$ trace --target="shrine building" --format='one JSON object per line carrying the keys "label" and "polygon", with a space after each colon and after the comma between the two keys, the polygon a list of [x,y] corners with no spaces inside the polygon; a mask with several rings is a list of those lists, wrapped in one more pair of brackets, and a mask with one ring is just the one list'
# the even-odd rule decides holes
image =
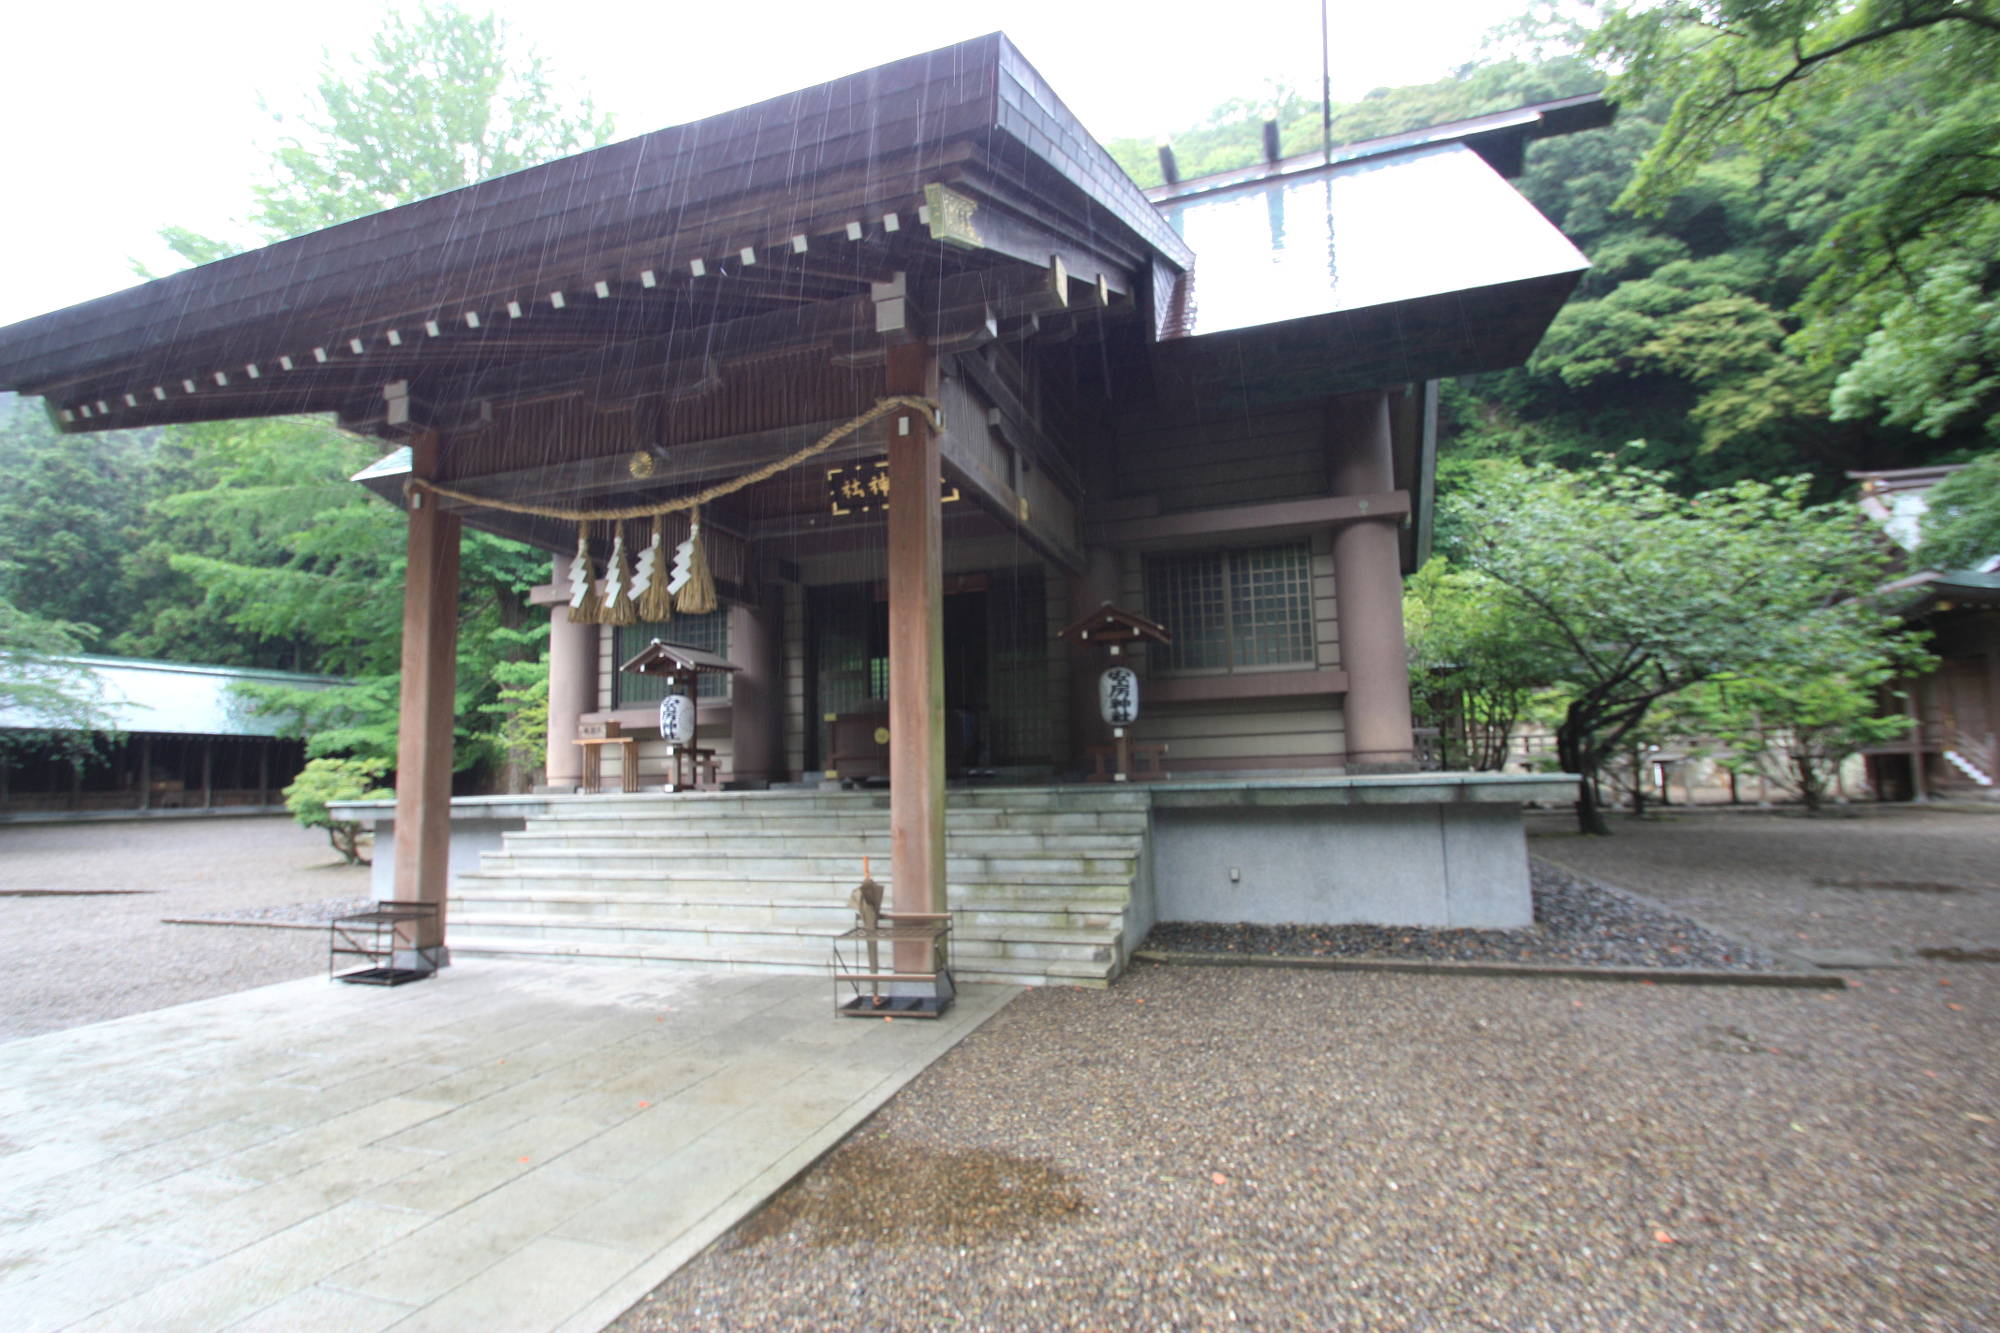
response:
{"label": "shrine building", "polygon": [[[961,976],[1101,983],[1158,919],[1514,927],[1531,920],[1520,802],[1571,797],[1573,778],[1420,772],[1412,735],[1400,582],[1429,552],[1439,380],[1523,363],[1588,263],[1509,183],[1531,141],[1608,123],[1594,95],[1280,159],[1206,178],[1137,187],[1003,35],[994,34],[277,243],[0,330],[0,387],[40,396],[64,432],[311,412],[383,442],[383,459],[356,479],[408,514],[398,798],[377,810],[380,896],[440,904],[426,949],[732,967],[820,967],[864,855],[900,910],[956,913]],[[451,798],[459,536],[467,525],[547,550],[551,704],[546,784],[532,796]]]}

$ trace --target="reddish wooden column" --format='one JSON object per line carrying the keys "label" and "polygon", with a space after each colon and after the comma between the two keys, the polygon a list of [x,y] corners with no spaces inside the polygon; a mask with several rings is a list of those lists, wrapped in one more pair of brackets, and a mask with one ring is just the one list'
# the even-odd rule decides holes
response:
{"label": "reddish wooden column", "polygon": [[[421,949],[443,944],[448,881],[460,539],[460,520],[443,510],[434,498],[413,492],[408,502],[407,561],[402,650],[395,831],[394,882],[396,899],[437,903],[436,937],[417,936],[413,944]],[[438,449],[436,433],[424,431],[412,437],[412,475],[423,479],[434,475]]]}
{"label": "reddish wooden column", "polygon": [[[597,708],[599,635],[597,625],[571,622],[567,600],[558,600],[549,606],[550,634],[549,701],[544,785],[551,791],[567,794],[575,791],[583,778],[583,747],[576,746],[582,715]],[[559,556],[554,559],[553,585],[567,589],[572,558]]]}
{"label": "reddish wooden column", "polygon": [[[889,416],[888,584],[892,869],[893,906],[900,912],[943,912],[945,908],[945,771],[943,730],[941,461],[939,438],[919,411]],[[889,352],[887,392],[936,398],[937,366],[934,350],[918,342],[893,347]],[[925,945],[897,945],[897,970],[928,968]]]}
{"label": "reddish wooden column", "polygon": [[760,786],[783,778],[784,758],[782,740],[783,667],[783,608],[774,588],[761,593],[755,604],[732,604],[729,608],[729,656],[741,669],[730,678],[732,776],[733,781]]}
{"label": "reddish wooden column", "polygon": [[[1099,705],[1099,676],[1109,664],[1101,648],[1073,641],[1065,646],[1069,664],[1069,761],[1087,774],[1091,770],[1088,748],[1101,742],[1106,732]],[[1104,546],[1089,546],[1085,550],[1086,568],[1070,575],[1067,620],[1074,621],[1102,605],[1119,603],[1121,561],[1120,552]]]}
{"label": "reddish wooden column", "polygon": [[[1344,709],[1348,772],[1407,771],[1414,763],[1411,708],[1402,611],[1400,521],[1399,517],[1352,521],[1336,528],[1333,547],[1336,611],[1342,664],[1350,679]],[[1379,393],[1341,400],[1333,420],[1334,493],[1341,495],[1383,494],[1394,489],[1388,397]]]}

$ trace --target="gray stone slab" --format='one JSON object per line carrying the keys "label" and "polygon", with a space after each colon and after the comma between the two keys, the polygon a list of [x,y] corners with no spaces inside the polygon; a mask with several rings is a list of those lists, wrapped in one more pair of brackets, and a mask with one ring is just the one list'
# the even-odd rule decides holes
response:
{"label": "gray stone slab", "polygon": [[134,1329],[219,1329],[316,1284],[336,1270],[391,1243],[426,1220],[423,1215],[352,1200],[302,1222],[264,1240],[151,1287],[75,1326],[83,1333],[122,1333]]}
{"label": "gray stone slab", "polygon": [[[942,1023],[857,1024],[835,1017],[823,978],[692,974],[477,960],[421,985],[386,992],[306,980],[12,1043],[0,1072],[0,1329],[597,1328],[740,1218],[1013,995],[1012,987],[970,986]],[[371,1048],[389,1059],[368,1069]]]}
{"label": "gray stone slab", "polygon": [[[522,1247],[505,1265],[462,1285],[396,1326],[400,1333],[463,1333],[467,1330],[520,1330],[524,1333],[555,1328],[576,1311],[578,1296],[596,1297],[645,1259],[644,1252],[544,1236]],[[549,1281],[549,1274],[562,1274],[561,1283]]]}
{"label": "gray stone slab", "polygon": [[591,1180],[542,1167],[499,1187],[415,1231],[393,1249],[364,1260],[335,1274],[335,1286],[418,1306],[429,1303],[497,1263],[618,1187],[614,1182]]}
{"label": "gray stone slab", "polygon": [[306,1329],[314,1333],[379,1333],[411,1315],[412,1307],[318,1285],[294,1293],[227,1327],[229,1333],[299,1333]]}

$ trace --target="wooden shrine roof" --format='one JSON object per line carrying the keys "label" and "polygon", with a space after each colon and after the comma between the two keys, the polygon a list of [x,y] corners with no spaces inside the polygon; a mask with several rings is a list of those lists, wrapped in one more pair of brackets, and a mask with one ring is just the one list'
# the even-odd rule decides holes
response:
{"label": "wooden shrine roof", "polygon": [[[1128,294],[1152,268],[1183,269],[1193,258],[1182,240],[1002,33],[995,33],[739,109],[596,149],[265,247],[0,329],[0,387],[46,396],[67,431],[322,410],[372,423],[386,385],[423,399],[428,377],[463,392],[493,388],[495,368],[597,349],[655,332],[798,308],[800,298],[866,294],[923,227],[926,185],[964,186],[982,203],[978,223],[990,253],[1044,266],[1055,253],[1083,284],[1105,272],[1112,291]],[[793,257],[823,241],[854,244],[817,270]],[[781,274],[792,290],[758,289]]]}
{"label": "wooden shrine roof", "polygon": [[1106,602],[1059,631],[1057,637],[1079,643],[1125,644],[1143,639],[1165,644],[1172,641],[1171,633],[1164,627],[1144,616]]}
{"label": "wooden shrine roof", "polygon": [[621,672],[668,675],[683,672],[737,672],[741,667],[714,653],[693,647],[670,643],[656,638],[643,649],[618,667]]}

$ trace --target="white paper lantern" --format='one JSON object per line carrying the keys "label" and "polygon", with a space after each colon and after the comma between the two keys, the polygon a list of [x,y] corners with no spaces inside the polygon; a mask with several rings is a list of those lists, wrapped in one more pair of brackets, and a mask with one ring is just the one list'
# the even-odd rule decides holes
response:
{"label": "white paper lantern", "polygon": [[1130,667],[1114,666],[1105,670],[1100,677],[1099,688],[1100,712],[1102,718],[1108,725],[1119,727],[1131,725],[1138,720],[1140,699],[1138,676]]}
{"label": "white paper lantern", "polygon": [[669,694],[662,699],[660,705],[660,731],[663,739],[673,746],[680,747],[690,744],[695,734],[695,701],[687,695]]}

